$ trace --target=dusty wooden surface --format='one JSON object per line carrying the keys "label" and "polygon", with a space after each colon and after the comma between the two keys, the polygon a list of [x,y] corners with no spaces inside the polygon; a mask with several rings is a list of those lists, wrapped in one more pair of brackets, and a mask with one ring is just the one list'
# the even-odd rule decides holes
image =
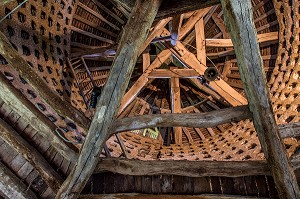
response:
{"label": "dusty wooden surface", "polygon": [[241,121],[241,120],[251,118],[251,114],[247,106],[239,106],[237,107],[227,108],[204,113],[190,113],[172,114],[148,115],[138,116],[127,118],[118,119],[114,121],[112,128],[113,132],[120,131],[125,131],[138,129],[160,127],[173,127],[173,126],[206,128],[215,126],[226,123]]}
{"label": "dusty wooden surface", "polygon": [[66,159],[74,163],[78,157],[76,153],[70,148],[57,136],[55,132],[56,126],[44,115],[28,100],[22,94],[20,91],[10,84],[9,80],[6,79],[3,74],[0,74],[0,95],[1,99],[9,105],[14,110],[25,120],[30,124],[46,138],[58,152],[62,154]]}
{"label": "dusty wooden surface", "polygon": [[31,165],[35,167],[39,173],[43,178],[48,185],[56,193],[63,182],[63,181],[62,177],[56,172],[42,155],[32,146],[21,137],[11,126],[1,119],[0,120],[0,137],[4,140],[11,146],[28,161]]}
{"label": "dusty wooden surface", "polygon": [[104,88],[100,99],[97,105],[96,112],[92,122],[76,166],[74,168],[64,183],[56,197],[57,198],[77,198],[96,166],[98,159],[97,157],[109,135],[109,129],[116,115],[127,86],[128,84],[138,56],[139,56],[139,50],[146,38],[147,34],[156,15],[161,2],[160,0],[145,1],[137,1],[130,18],[123,30],[122,38],[121,38],[118,50],[110,72],[110,75]]}
{"label": "dusty wooden surface", "polygon": [[4,195],[5,196],[10,199],[37,199],[36,195],[30,190],[27,190],[27,186],[16,176],[2,163],[0,161],[0,189],[1,191]]}
{"label": "dusty wooden surface", "polygon": [[0,53],[14,69],[18,71],[21,76],[32,86],[45,101],[47,103],[58,113],[77,123],[77,124],[86,129],[88,129],[90,123],[88,119],[78,110],[74,108],[71,104],[67,102],[62,100],[56,93],[49,88],[47,84],[34,70],[18,53],[11,45],[9,41],[1,31],[0,33]]}
{"label": "dusty wooden surface", "polygon": [[[158,199],[156,198],[163,199],[179,199],[183,198],[188,199],[253,199],[257,197],[234,196],[226,195],[155,195],[137,194],[133,193],[131,194],[117,194],[97,195],[82,195],[78,198],[81,199],[127,199]],[[260,199],[264,199],[266,198],[262,198]]]}
{"label": "dusty wooden surface", "polygon": [[238,0],[221,0],[225,19],[225,23],[230,33],[237,57],[238,65],[245,92],[249,102],[249,108],[253,115],[254,125],[267,161],[268,163],[278,191],[281,198],[300,198],[300,192],[294,172],[287,158],[286,150],[280,137],[279,131],[274,116],[270,96],[266,82],[262,59],[261,57],[257,40],[257,34],[254,27],[252,11],[251,1],[247,0],[242,2]]}

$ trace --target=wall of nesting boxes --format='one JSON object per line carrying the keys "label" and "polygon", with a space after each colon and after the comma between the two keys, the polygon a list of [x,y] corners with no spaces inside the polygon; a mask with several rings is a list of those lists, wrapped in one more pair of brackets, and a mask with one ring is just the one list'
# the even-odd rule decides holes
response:
{"label": "wall of nesting boxes", "polygon": [[[63,100],[72,101],[71,99],[77,97],[82,98],[74,90],[71,96],[71,87],[73,83],[73,75],[66,70],[65,59],[70,53],[70,36],[71,32],[70,28],[72,15],[74,11],[72,0],[35,0],[26,2],[18,9],[6,18],[2,23],[0,29],[6,36],[14,47],[18,52],[36,72],[42,78],[46,81],[50,89],[56,92]],[[65,121],[65,118],[60,116],[38,96],[38,91],[35,91],[7,62],[1,55],[0,60],[1,65],[0,69],[2,73],[11,80],[12,84],[17,88],[53,122],[58,126],[65,130],[67,137],[73,140],[77,136],[81,137],[81,135],[75,132],[71,133],[68,126],[69,121]],[[4,16],[23,2],[19,0],[7,4],[0,8],[0,15]],[[79,127],[77,130],[82,131]]]}

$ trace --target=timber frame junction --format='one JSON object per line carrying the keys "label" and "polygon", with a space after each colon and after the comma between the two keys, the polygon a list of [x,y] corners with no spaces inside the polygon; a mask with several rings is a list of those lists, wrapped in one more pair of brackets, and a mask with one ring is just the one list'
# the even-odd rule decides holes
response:
{"label": "timber frame junction", "polygon": [[300,199],[300,163],[300,26],[300,3],[295,0],[24,0],[2,0],[0,4],[0,130],[0,198],[11,199],[54,198],[58,199],[151,198],[195,198],[199,199],[230,198],[277,198]]}

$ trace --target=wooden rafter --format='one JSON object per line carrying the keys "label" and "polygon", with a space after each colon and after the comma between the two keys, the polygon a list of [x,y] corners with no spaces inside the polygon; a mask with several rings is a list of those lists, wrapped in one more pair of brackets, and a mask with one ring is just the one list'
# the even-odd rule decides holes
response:
{"label": "wooden rafter", "polygon": [[98,162],[98,155],[105,143],[108,137],[110,132],[109,130],[117,114],[123,96],[130,79],[131,74],[138,58],[140,49],[147,36],[147,32],[150,28],[156,15],[161,2],[160,0],[153,0],[145,1],[137,0],[131,15],[124,29],[120,43],[110,74],[99,101],[98,102],[95,114],[84,143],[77,163],[57,194],[55,198],[62,198],[66,199],[77,198],[81,191],[84,187]]}
{"label": "wooden rafter", "polygon": [[18,90],[10,84],[9,80],[6,79],[3,74],[0,74],[0,96],[2,100],[6,103],[17,113],[28,123],[50,142],[53,147],[65,158],[70,162],[74,163],[78,157],[76,153],[70,148],[59,138],[57,136],[55,132],[56,126],[44,115]]}
{"label": "wooden rafter", "polygon": [[252,11],[251,0],[246,0],[242,1],[236,0],[221,0],[224,14],[225,23],[230,33],[237,57],[238,65],[245,92],[249,102],[249,108],[253,115],[253,120],[256,131],[271,172],[275,182],[275,184],[281,198],[300,198],[300,191],[293,169],[288,160],[286,150],[280,137],[279,130],[273,113],[269,91],[266,83],[265,74],[263,70],[263,64],[257,40],[257,34],[254,25]]}
{"label": "wooden rafter", "polygon": [[38,94],[47,103],[59,114],[65,117],[88,130],[89,123],[90,123],[88,119],[81,112],[75,108],[69,103],[63,100],[53,91],[49,88],[47,84],[36,72],[18,53],[11,45],[9,41],[1,31],[0,34],[0,53],[6,60],[15,70],[19,72],[20,76],[26,80],[33,88]]}
{"label": "wooden rafter", "polygon": [[[247,100],[240,94],[230,86],[223,80],[221,79],[210,82],[210,86],[220,95],[233,106],[242,105],[243,105],[247,104]],[[176,46],[172,48],[169,44],[168,46],[170,51],[179,59],[190,67],[196,70],[199,74],[200,75],[204,75],[204,71],[205,71],[207,67],[202,63],[199,62],[199,61],[194,54],[188,51],[180,41],[178,41]],[[162,34],[166,35],[170,35],[169,31],[165,29],[164,33]]]}
{"label": "wooden rafter", "polygon": [[157,57],[149,66],[134,84],[127,92],[122,100],[122,102],[119,109],[119,113],[120,113],[131,103],[148,81],[148,77],[152,70],[161,66],[162,62],[163,63],[170,57],[171,53],[169,50],[164,50],[157,55]]}
{"label": "wooden rafter", "polygon": [[0,137],[9,145],[13,148],[27,160],[38,172],[42,177],[47,184],[54,192],[58,191],[63,181],[62,177],[52,168],[44,157],[31,145],[27,142],[9,125],[4,121],[0,118]]}
{"label": "wooden rafter", "polygon": [[0,161],[0,191],[5,197],[9,198],[28,199],[37,199],[37,197],[30,189],[28,190],[26,185],[15,175],[2,163]]}
{"label": "wooden rafter", "polygon": [[171,37],[171,44],[174,46],[176,46],[176,43],[179,38],[179,34],[180,28],[182,24],[183,19],[183,15],[177,15],[173,17],[172,22]]}

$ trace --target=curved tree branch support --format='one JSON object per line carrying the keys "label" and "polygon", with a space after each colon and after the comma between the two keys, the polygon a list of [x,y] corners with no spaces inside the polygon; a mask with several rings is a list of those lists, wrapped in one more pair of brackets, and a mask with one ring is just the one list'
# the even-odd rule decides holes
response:
{"label": "curved tree branch support", "polygon": [[162,0],[137,0],[130,18],[124,28],[123,34],[120,43],[109,77],[97,106],[96,111],[87,136],[77,163],[71,173],[63,184],[56,197],[58,199],[66,199],[77,198],[94,170],[98,162],[98,156],[102,148],[110,133],[110,127],[117,114],[122,98],[123,97],[139,54],[140,49],[147,36],[149,30],[160,6]]}
{"label": "curved tree branch support", "polygon": [[280,137],[279,130],[275,120],[271,104],[270,95],[266,83],[262,59],[257,40],[257,34],[254,26],[251,2],[250,0],[221,0],[224,14],[225,23],[229,31],[236,54],[239,69],[244,88],[249,104],[249,108],[253,116],[254,125],[271,172],[275,182],[280,198],[286,198],[293,199],[300,198],[300,192],[294,172],[286,154],[286,150]]}

